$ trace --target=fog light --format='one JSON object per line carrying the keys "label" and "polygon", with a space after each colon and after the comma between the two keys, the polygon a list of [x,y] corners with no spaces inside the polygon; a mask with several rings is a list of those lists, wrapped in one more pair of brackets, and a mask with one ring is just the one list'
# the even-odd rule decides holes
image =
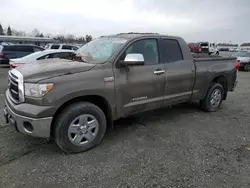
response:
{"label": "fog light", "polygon": [[23,125],[27,132],[32,132],[34,129],[31,123],[26,121],[23,123]]}

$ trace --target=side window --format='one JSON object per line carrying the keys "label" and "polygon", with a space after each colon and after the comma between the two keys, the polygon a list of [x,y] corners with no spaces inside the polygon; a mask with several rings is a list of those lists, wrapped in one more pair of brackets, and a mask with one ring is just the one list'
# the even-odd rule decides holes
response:
{"label": "side window", "polygon": [[58,53],[48,54],[50,55],[46,58],[63,58],[68,56],[70,54],[67,52],[60,52],[62,53]]}
{"label": "side window", "polygon": [[67,45],[62,45],[62,49],[66,49],[71,50],[73,48],[71,46]]}
{"label": "side window", "polygon": [[50,58],[63,58],[69,56],[69,53],[67,52],[61,52],[63,53],[58,53],[52,55],[54,56]]}
{"label": "side window", "polygon": [[144,57],[145,65],[147,65],[158,64],[159,62],[158,44],[158,43],[156,39],[145,39],[134,42],[131,46],[128,47],[123,56],[124,59],[126,55],[130,53],[139,53],[143,55]]}
{"label": "side window", "polygon": [[59,49],[60,45],[53,45],[52,44],[51,49]]}
{"label": "side window", "polygon": [[76,50],[74,51],[78,50],[78,47],[74,46],[72,46],[72,50]]}
{"label": "side window", "polygon": [[49,55],[47,55],[37,58],[37,60],[43,60],[49,58]]}
{"label": "side window", "polygon": [[163,42],[165,58],[166,58],[167,62],[173,62],[183,60],[183,57],[181,49],[179,44],[177,40],[171,39],[164,39]]}

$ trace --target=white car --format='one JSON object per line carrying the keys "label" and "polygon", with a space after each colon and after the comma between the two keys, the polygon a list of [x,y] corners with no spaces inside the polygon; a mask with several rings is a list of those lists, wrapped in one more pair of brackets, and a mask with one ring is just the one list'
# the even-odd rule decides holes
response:
{"label": "white car", "polygon": [[16,68],[16,67],[24,64],[37,62],[37,61],[45,59],[54,58],[61,58],[66,57],[76,52],[72,50],[45,50],[43,51],[39,51],[28,55],[21,58],[14,59],[10,59],[9,63],[11,68]]}
{"label": "white car", "polygon": [[60,49],[71,50],[75,50],[75,51],[79,49],[79,47],[73,45],[65,44],[47,44],[45,47],[45,49]]}

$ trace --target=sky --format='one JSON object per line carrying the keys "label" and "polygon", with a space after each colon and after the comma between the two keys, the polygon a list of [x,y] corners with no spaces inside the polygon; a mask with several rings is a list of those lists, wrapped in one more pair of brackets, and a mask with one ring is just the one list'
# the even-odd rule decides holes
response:
{"label": "sky", "polygon": [[0,22],[4,28],[10,26],[16,29],[30,32],[35,28],[44,33],[50,33],[54,35],[62,34],[66,35],[71,34],[78,36],[84,36],[90,33],[94,38],[102,35],[126,32],[155,32],[170,35],[181,36],[188,42],[206,41],[213,42],[227,42],[237,43],[250,42],[250,0],[0,0],[1,9],[0,14]]}

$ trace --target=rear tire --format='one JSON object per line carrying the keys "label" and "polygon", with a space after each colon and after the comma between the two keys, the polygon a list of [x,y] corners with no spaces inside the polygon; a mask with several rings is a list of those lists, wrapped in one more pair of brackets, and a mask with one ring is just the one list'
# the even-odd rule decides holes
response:
{"label": "rear tire", "polygon": [[223,86],[219,83],[217,83],[213,82],[210,86],[204,99],[200,101],[200,105],[203,110],[207,112],[213,112],[217,111],[221,104],[223,99],[224,93],[225,92]]}
{"label": "rear tire", "polygon": [[249,70],[250,72],[250,62],[248,65],[247,63],[244,67],[244,71],[248,72]]}
{"label": "rear tire", "polygon": [[54,132],[55,142],[64,152],[69,153],[76,153],[85,151],[90,149],[94,147],[99,144],[102,140],[106,131],[106,119],[105,115],[101,109],[97,106],[91,103],[87,102],[81,102],[79,103],[73,104],[65,108],[56,119],[54,126],[55,126]]}

